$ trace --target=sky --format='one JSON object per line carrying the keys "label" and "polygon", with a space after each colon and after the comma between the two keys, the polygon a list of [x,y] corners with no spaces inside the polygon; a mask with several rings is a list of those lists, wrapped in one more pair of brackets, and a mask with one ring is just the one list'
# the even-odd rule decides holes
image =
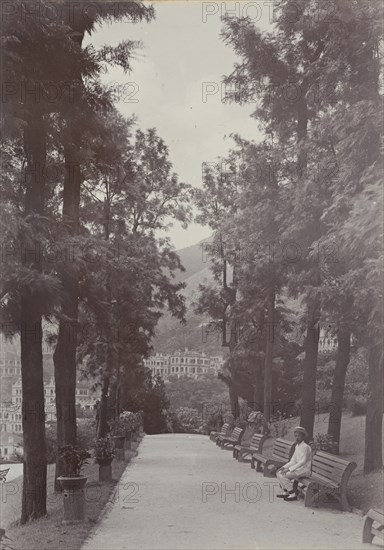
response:
{"label": "sky", "polygon": [[[231,147],[230,133],[238,133],[244,138],[257,140],[261,138],[256,119],[249,117],[255,107],[251,104],[244,106],[222,102],[222,77],[232,71],[236,57],[231,47],[225,45],[219,36],[222,26],[221,15],[231,11],[234,15],[248,14],[257,25],[264,29],[268,29],[270,16],[262,1],[250,2],[223,2],[177,1],[155,2],[156,19],[152,22],[134,24],[128,20],[114,23],[106,23],[99,27],[86,42],[91,43],[97,48],[105,44],[115,45],[126,39],[142,41],[143,45],[132,65],[132,72],[125,75],[122,69],[112,68],[103,77],[104,81],[116,87],[116,106],[126,116],[134,114],[138,117],[138,126],[143,130],[155,127],[168,146],[170,159],[180,179],[196,187],[202,187],[202,162],[215,162],[218,157],[226,154]],[[177,250],[211,236],[211,228],[192,223],[185,231],[177,224],[167,232]]]}

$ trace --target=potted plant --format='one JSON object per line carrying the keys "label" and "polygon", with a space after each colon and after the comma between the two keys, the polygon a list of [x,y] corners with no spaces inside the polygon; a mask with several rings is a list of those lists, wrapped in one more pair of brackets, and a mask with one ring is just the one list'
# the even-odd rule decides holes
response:
{"label": "potted plant", "polygon": [[77,446],[67,445],[58,449],[59,458],[63,468],[63,475],[57,478],[63,489],[64,511],[64,523],[70,523],[84,520],[85,516],[85,509],[84,488],[86,484],[87,477],[81,474],[82,468],[88,463],[91,456],[89,452]]}
{"label": "potted plant", "polygon": [[109,435],[102,438],[97,439],[95,445],[95,460],[98,465],[99,463],[99,481],[112,481],[112,469],[111,464],[115,455],[115,451],[113,441]]}
{"label": "potted plant", "polygon": [[119,416],[109,423],[111,431],[113,434],[113,438],[114,446],[116,451],[115,455],[118,460],[124,460],[125,456],[124,449],[125,436],[123,423]]}
{"label": "potted plant", "polygon": [[132,434],[134,434],[137,424],[137,419],[135,413],[128,411],[123,411],[120,415],[120,419],[125,437],[125,441],[126,449],[131,449]]}

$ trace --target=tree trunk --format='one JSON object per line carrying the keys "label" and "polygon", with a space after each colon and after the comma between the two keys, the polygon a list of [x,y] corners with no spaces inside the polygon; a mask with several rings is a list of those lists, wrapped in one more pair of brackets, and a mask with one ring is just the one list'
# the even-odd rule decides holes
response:
{"label": "tree trunk", "polygon": [[383,350],[378,346],[369,350],[368,397],[365,434],[364,474],[383,468],[382,443],[382,439],[383,403],[383,392],[384,388],[383,377]]}
{"label": "tree trunk", "polygon": [[305,350],[304,371],[302,389],[302,406],[300,424],[307,430],[309,441],[313,438],[314,421],[315,417],[316,391],[317,358],[318,356],[318,346],[320,330],[319,324],[320,314],[320,297],[317,296],[310,308],[308,314],[307,330],[306,335]]}
{"label": "tree trunk", "polygon": [[[57,441],[58,447],[65,445],[76,445],[76,358],[78,322],[78,272],[70,255],[61,278],[64,295],[61,307],[62,316],[59,323],[58,341],[53,355],[55,374],[57,429]],[[69,235],[73,236],[78,234],[81,178],[80,166],[78,158],[78,148],[67,144],[64,149],[65,159],[65,175],[63,195],[63,222]],[[55,483],[55,489],[60,491],[61,487],[56,478],[63,474],[63,467],[58,457],[56,462]]]}
{"label": "tree trunk", "polygon": [[[78,277],[75,266],[70,266],[73,259],[69,256],[67,265],[61,278],[64,295],[62,306],[62,317],[59,323],[58,341],[55,349],[54,356],[57,428],[57,445],[76,445],[76,360],[78,317]],[[78,234],[81,175],[79,155],[81,144],[81,133],[78,122],[71,119],[67,121],[68,127],[68,133],[64,147],[65,163],[65,175],[63,191],[63,223],[71,236]],[[83,20],[75,17],[71,23],[73,32],[72,39],[81,49],[85,31]],[[82,91],[80,85],[82,81],[82,73],[77,67],[73,76],[73,81],[77,84],[74,88],[74,102],[78,107],[81,103]],[[55,490],[61,491],[61,487],[56,478],[62,473],[62,465],[57,457],[55,476]]]}
{"label": "tree trunk", "polygon": [[109,430],[108,421],[108,401],[109,383],[110,381],[108,371],[104,374],[103,383],[101,395],[100,406],[100,414],[99,423],[98,438],[104,437],[108,434]]}
{"label": "tree trunk", "polygon": [[228,386],[229,390],[230,405],[231,411],[232,416],[233,415],[234,419],[238,418],[240,414],[239,402],[238,398],[238,394],[234,387],[232,383]]}
{"label": "tree trunk", "polygon": [[[46,515],[46,478],[47,474],[45,428],[45,411],[43,370],[41,296],[28,285],[21,289],[20,314],[21,367],[22,387],[22,419],[24,455],[21,524]],[[24,144],[27,161],[26,174],[25,215],[42,215],[44,211],[44,180],[46,156],[45,131],[43,116],[40,112],[35,112],[33,120],[28,125],[24,133]],[[24,267],[31,271],[42,272],[42,261],[38,239],[32,235],[21,234],[21,246],[25,251],[23,259]]]}
{"label": "tree trunk", "polygon": [[273,358],[275,331],[274,323],[275,315],[275,291],[273,287],[269,291],[267,307],[267,333],[266,348],[264,368],[264,404],[263,408],[265,420],[269,421],[271,417],[273,409],[272,396],[272,380]]}
{"label": "tree trunk", "polygon": [[339,452],[339,448],[341,428],[342,411],[342,407],[346,374],[348,365],[350,360],[350,347],[351,335],[350,331],[342,331],[339,327],[338,334],[338,345],[334,375],[333,379],[331,399],[328,429],[328,435],[332,436],[337,445],[337,455]]}

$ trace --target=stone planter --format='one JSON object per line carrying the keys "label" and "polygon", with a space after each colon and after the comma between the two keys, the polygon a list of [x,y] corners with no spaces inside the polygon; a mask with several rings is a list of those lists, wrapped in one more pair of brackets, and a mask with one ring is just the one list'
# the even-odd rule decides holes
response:
{"label": "stone planter", "polygon": [[99,482],[108,482],[112,481],[112,466],[111,466],[113,459],[113,457],[106,458],[96,457],[96,463],[99,464]]}
{"label": "stone planter", "polygon": [[87,476],[78,475],[76,476],[62,476],[58,477],[58,480],[62,486],[63,492],[64,516],[63,523],[75,523],[84,521],[85,517],[85,497],[84,490],[87,480]]}
{"label": "stone planter", "polygon": [[124,460],[125,458],[125,452],[124,447],[125,437],[123,436],[115,436],[113,437],[115,448],[115,453],[116,459],[120,460]]}
{"label": "stone planter", "polygon": [[125,439],[124,446],[125,450],[131,450],[132,435],[131,433],[125,437]]}

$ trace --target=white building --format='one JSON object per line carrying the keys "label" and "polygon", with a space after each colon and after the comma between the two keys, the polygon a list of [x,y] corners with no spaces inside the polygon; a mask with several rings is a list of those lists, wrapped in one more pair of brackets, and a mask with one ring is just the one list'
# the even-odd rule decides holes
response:
{"label": "white building", "polygon": [[0,347],[0,378],[21,376],[21,363],[19,358],[10,355],[6,355],[4,349]]}
{"label": "white building", "polygon": [[0,432],[4,432],[17,434],[22,432],[22,419],[21,404],[17,404],[10,402],[5,403],[0,403]]}
{"label": "white building", "polygon": [[338,344],[337,335],[330,329],[325,328],[321,327],[320,329],[319,342],[318,349],[319,353],[325,353],[337,350]]}
{"label": "white building", "polygon": [[5,460],[12,459],[12,455],[18,454],[21,455],[23,454],[22,437],[19,435],[0,432],[0,457]]}
{"label": "white building", "polygon": [[[13,434],[18,434],[22,433],[22,383],[20,378],[12,384],[11,401],[0,404],[0,431]],[[45,418],[47,422],[56,420],[56,400],[54,378],[52,377],[44,383],[44,406]],[[96,396],[91,390],[88,384],[82,381],[78,381],[76,387],[76,405],[84,409],[94,408],[96,401]]]}
{"label": "white building", "polygon": [[202,352],[185,349],[184,351],[177,351],[171,354],[162,354],[158,353],[144,360],[144,365],[150,369],[153,376],[159,375],[165,378],[172,376],[182,376],[186,375],[196,377],[203,374],[212,373],[217,373],[221,368],[224,362],[222,356],[211,357]]}

